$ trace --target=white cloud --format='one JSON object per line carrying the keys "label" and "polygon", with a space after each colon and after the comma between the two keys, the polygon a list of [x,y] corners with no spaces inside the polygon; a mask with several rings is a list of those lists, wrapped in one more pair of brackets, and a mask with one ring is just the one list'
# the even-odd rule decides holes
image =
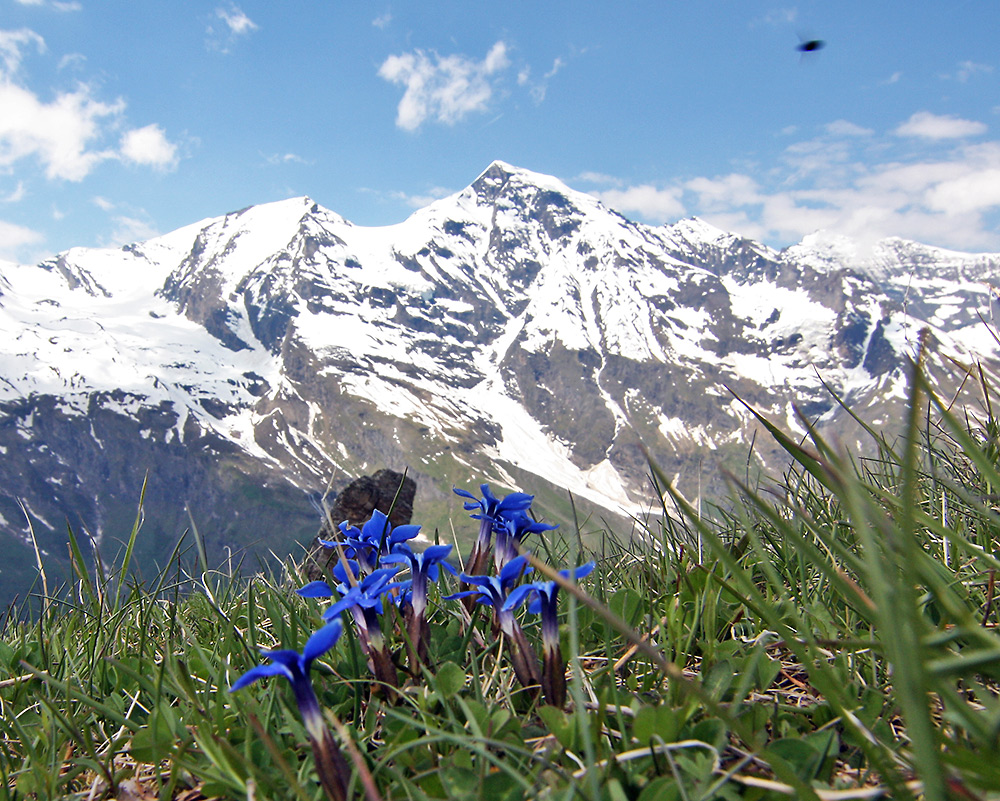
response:
{"label": "white cloud", "polygon": [[377,17],[372,21],[372,25],[383,31],[391,22],[393,18],[391,13],[387,11]]}
{"label": "white cloud", "polygon": [[432,187],[425,192],[418,194],[411,194],[401,191],[392,191],[383,196],[395,201],[401,202],[410,207],[417,209],[426,207],[435,201],[453,194],[454,190],[443,187]]}
{"label": "white cloud", "polygon": [[296,154],[290,153],[265,155],[261,154],[269,166],[275,166],[293,163],[306,165],[314,163]]}
{"label": "white cloud", "polygon": [[82,6],[80,2],[76,2],[76,0],[53,0],[49,3],[44,0],[16,0],[20,5],[29,6],[43,6],[47,5],[56,10],[62,12],[77,11],[82,10]]}
{"label": "white cloud", "polygon": [[798,13],[796,7],[789,8],[779,8],[773,9],[765,13],[763,17],[754,20],[750,23],[750,27],[756,27],[762,24],[772,26],[781,26],[793,23],[797,19]]}
{"label": "white cloud", "polygon": [[748,176],[736,173],[713,179],[701,177],[687,181],[683,187],[697,195],[699,208],[703,211],[715,211],[722,210],[735,206],[743,206],[762,202],[762,196],[757,182]]}
{"label": "white cloud", "polygon": [[840,119],[826,125],[825,128],[826,133],[833,136],[867,136],[872,135],[873,131],[846,120]]}
{"label": "white cloud", "polygon": [[832,183],[845,180],[845,176],[851,174],[855,168],[852,162],[852,148],[857,144],[857,137],[838,138],[825,135],[816,138],[793,143],[787,147],[782,155],[783,166],[794,169],[785,179],[792,182],[806,179]]}
{"label": "white cloud", "polygon": [[216,9],[216,17],[224,21],[228,27],[230,33],[234,36],[239,36],[251,33],[259,28],[239,7],[232,5],[228,10],[224,8],[220,7]]}
{"label": "white cloud", "polygon": [[90,201],[96,206],[109,215],[112,225],[112,229],[109,235],[99,237],[99,244],[104,247],[117,247],[122,245],[145,240],[158,236],[160,232],[156,228],[149,220],[149,215],[141,208],[129,207],[127,203],[118,203],[101,196],[93,196]]}
{"label": "white cloud", "polygon": [[127,132],[121,139],[121,152],[102,145],[109,133],[122,126],[126,104],[121,98],[108,102],[95,98],[90,86],[82,82],[71,91],[59,91],[47,102],[23,85],[20,79],[23,50],[32,47],[41,53],[45,53],[45,42],[33,31],[22,29],[14,31],[0,31],[0,134],[0,170],[10,171],[16,163],[33,158],[41,165],[48,179],[81,181],[100,163],[115,158],[161,169],[169,168],[176,163],[176,147],[167,141],[161,128],[155,124]]}
{"label": "white cloud", "polygon": [[576,180],[583,182],[600,185],[613,186],[622,186],[623,182],[618,178],[614,176],[598,172],[590,171],[586,171],[581,173],[577,176]]}
{"label": "white cloud", "polygon": [[58,68],[60,71],[68,68],[75,69],[82,69],[86,62],[86,57],[79,53],[72,53],[63,56],[59,61]]}
{"label": "white cloud", "polygon": [[101,138],[103,122],[107,119],[116,120],[126,108],[123,100],[107,103],[92,98],[89,87],[81,85],[76,91],[58,94],[51,103],[45,103],[30,91],[8,81],[0,82],[0,108],[5,109],[0,119],[0,167],[9,168],[17,161],[34,155],[44,166],[47,178],[80,181],[99,163],[114,156],[113,151],[93,149],[92,145]]}
{"label": "white cloud", "polygon": [[[247,36],[260,28],[238,6],[231,4],[227,7],[217,6],[206,30],[207,36],[206,45],[210,50],[214,50],[223,54],[228,54],[232,45],[239,39]],[[214,20],[221,20],[221,26]]]}
{"label": "white cloud", "polygon": [[45,240],[42,234],[26,227],[0,220],[0,258],[15,261],[22,260],[26,247],[39,245]]}
{"label": "white cloud", "polygon": [[78,11],[82,9],[81,3],[74,0],[52,0],[50,3],[45,0],[16,0],[20,5],[29,6],[42,6],[49,5],[55,10],[64,12],[71,11]]}
{"label": "white cloud", "polygon": [[1000,142],[992,142],[961,149],[954,160],[948,165],[950,169],[936,176],[937,180],[931,181],[923,189],[923,201],[928,208],[950,215],[978,214],[992,208],[1000,207]]}
{"label": "white cloud", "polygon": [[937,115],[927,111],[915,112],[906,122],[896,128],[895,133],[900,136],[915,137],[936,140],[958,138],[980,135],[987,130],[987,126],[983,123],[976,121],[962,119],[951,115]]}
{"label": "white cloud", "polygon": [[159,235],[159,231],[150,223],[146,220],[122,215],[114,218],[114,226],[110,238],[105,244],[109,246],[117,246],[150,239]]}
{"label": "white cloud", "polygon": [[727,224],[745,234],[787,243],[820,229],[853,237],[864,244],[892,235],[961,249],[1000,248],[998,230],[985,219],[1000,209],[1000,142],[958,148],[944,157],[922,159],[911,163],[889,162],[856,166],[839,174],[836,181],[822,183],[805,174],[782,175],[772,189],[757,188],[757,193],[739,190],[755,185],[750,175],[742,183],[729,177],[730,195],[719,192],[705,204],[699,197],[698,212],[717,225]]}
{"label": "white cloud", "polygon": [[880,82],[882,86],[883,85],[891,85],[896,83],[900,81],[903,75],[902,71],[896,71],[886,79]]}
{"label": "white cloud", "polygon": [[120,146],[121,154],[124,160],[138,165],[149,166],[159,170],[169,170],[175,168],[178,160],[176,145],[168,141],[162,128],[156,124],[151,124],[142,128],[129,130],[122,136]]}
{"label": "white cloud", "polygon": [[967,174],[953,180],[942,182],[928,190],[926,197],[930,208],[952,214],[974,212],[991,207],[1000,206],[1000,167],[988,170]]}
{"label": "white cloud", "polygon": [[22,50],[24,46],[33,45],[39,53],[44,53],[46,48],[43,38],[35,32],[28,29],[20,29],[9,31],[0,30],[0,63],[2,63],[2,72],[0,72],[0,79],[9,80],[19,71],[22,57]]}
{"label": "white cloud", "polygon": [[498,41],[491,49],[484,60],[483,65],[483,70],[487,75],[503,69],[510,65],[506,52],[507,48],[504,42]]}
{"label": "white cloud", "polygon": [[[608,205],[651,222],[668,222],[692,213],[717,226],[781,248],[819,230],[851,237],[863,248],[885,237],[896,236],[960,250],[1000,250],[1000,140],[973,144],[958,143],[942,153],[940,141],[919,139],[904,145],[890,132],[855,136],[849,127],[831,124],[822,138],[795,143],[786,148],[779,164],[720,175],[695,177],[661,188],[645,185],[592,193]],[[842,140],[831,138],[830,131],[842,131]]]}
{"label": "white cloud", "polygon": [[971,60],[962,61],[958,66],[958,70],[955,76],[956,80],[962,83],[966,83],[970,78],[978,74],[988,74],[993,72],[993,68],[991,65],[972,62]]}
{"label": "white cloud", "polygon": [[530,93],[535,103],[539,104],[543,102],[546,96],[549,82],[565,65],[565,61],[560,57],[556,57],[551,67],[542,77],[541,81],[531,81],[530,76],[530,68],[526,67],[518,74],[518,85],[528,85],[530,88]]}
{"label": "white cloud", "polygon": [[565,61],[560,57],[556,57],[553,62],[552,66],[549,71],[545,73],[544,78],[549,79],[555,76],[565,65]]}
{"label": "white cloud", "polygon": [[23,181],[18,181],[16,187],[10,192],[4,195],[0,195],[0,202],[7,203],[16,203],[21,201],[26,195],[26,188]]}
{"label": "white cloud", "polygon": [[658,188],[648,183],[623,189],[611,189],[591,193],[606,205],[622,213],[630,212],[639,214],[643,218],[660,223],[674,220],[685,214],[685,207],[681,201],[682,189],[678,187]]}
{"label": "white cloud", "polygon": [[396,125],[407,130],[415,130],[429,118],[452,126],[470,113],[486,110],[494,90],[493,80],[510,65],[505,42],[497,41],[481,62],[462,55],[441,56],[419,50],[386,58],[377,74],[384,79],[406,88],[398,107]]}

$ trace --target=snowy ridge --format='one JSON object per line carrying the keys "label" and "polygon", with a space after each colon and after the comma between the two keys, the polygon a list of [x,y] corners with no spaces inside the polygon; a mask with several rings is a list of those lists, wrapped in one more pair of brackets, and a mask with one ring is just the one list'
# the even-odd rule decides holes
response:
{"label": "snowy ridge", "polygon": [[[443,490],[456,465],[494,475],[523,470],[612,510],[638,514],[649,504],[647,451],[683,485],[699,480],[704,458],[741,454],[752,437],[753,421],[726,388],[773,417],[797,427],[793,407],[836,432],[847,422],[823,385],[889,421],[899,399],[904,359],[927,328],[934,342],[927,363],[942,374],[951,357],[995,365],[1000,349],[984,320],[995,319],[1000,255],[955,253],[895,239],[867,247],[817,234],[780,253],[693,219],[658,228],[637,224],[554,179],[496,161],[466,189],[416,212],[401,224],[378,228],[359,227],[303,197],[248,208],[120,249],[74,249],[38,266],[0,264],[0,412],[42,450],[32,456],[44,473],[43,453],[60,454],[60,435],[33,424],[28,410],[50,398],[62,424],[130,421],[148,447],[185,445],[304,491],[320,490],[330,477],[386,466],[411,467],[419,480]],[[91,493],[88,476],[64,474],[59,480]],[[39,515],[54,515],[33,496]],[[0,517],[14,519],[1,501]]]}

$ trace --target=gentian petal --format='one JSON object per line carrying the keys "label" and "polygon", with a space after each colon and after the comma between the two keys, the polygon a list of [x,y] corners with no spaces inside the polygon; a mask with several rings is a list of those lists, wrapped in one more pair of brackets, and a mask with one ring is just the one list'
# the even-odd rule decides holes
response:
{"label": "gentian petal", "polygon": [[380,564],[409,563],[413,563],[412,554],[408,554],[404,552],[395,552],[382,556],[380,560]]}
{"label": "gentian petal", "polygon": [[473,596],[479,596],[478,601],[492,606],[492,597],[480,589],[473,589],[459,592],[442,597],[443,600],[453,600]]}
{"label": "gentian petal", "polygon": [[420,525],[410,524],[396,526],[393,528],[389,539],[394,543],[402,544],[405,541],[417,536],[421,527]]}
{"label": "gentian petal", "polygon": [[482,496],[481,500],[467,491],[456,488],[452,488],[455,493],[471,500],[464,503],[464,507],[467,512],[478,508],[482,515],[472,515],[473,519],[479,519],[483,517],[494,520],[501,514],[517,511],[523,511],[530,507],[534,496],[518,492],[511,493],[502,499],[494,495],[491,491],[488,484],[484,483],[479,486]]}
{"label": "gentian petal", "polygon": [[378,593],[384,586],[399,570],[395,567],[390,568],[381,568],[373,572],[363,580],[361,585],[365,593]]}
{"label": "gentian petal", "polygon": [[535,496],[524,493],[518,492],[513,492],[506,496],[496,504],[496,512],[501,515],[507,513],[527,510],[531,505]]}
{"label": "gentian petal", "polygon": [[261,651],[261,655],[291,670],[298,667],[300,663],[301,655],[296,651],[288,649],[283,649],[279,650],[265,650]]}
{"label": "gentian petal", "polygon": [[[348,575],[347,571],[344,567],[343,561],[338,561],[333,567],[332,572],[335,578],[342,583],[349,584]],[[348,559],[347,563],[355,580],[360,576],[360,567],[357,561]]]}
{"label": "gentian petal", "polygon": [[339,601],[333,604],[324,611],[322,617],[326,620],[331,620],[335,619],[345,610],[357,605],[357,601],[361,593],[354,588]]}
{"label": "gentian petal", "polygon": [[424,550],[423,554],[424,560],[435,562],[440,562],[449,556],[453,548],[453,545],[439,545],[435,546],[429,546]]}
{"label": "gentian petal", "polygon": [[462,573],[459,578],[463,582],[470,584],[474,584],[483,587],[489,587],[493,579],[493,577],[482,575],[475,575],[475,576]]}
{"label": "gentian petal", "polygon": [[369,520],[363,524],[361,531],[361,538],[369,542],[373,542],[377,548],[384,534],[391,532],[391,526],[386,515],[378,509],[374,509]]}
{"label": "gentian petal", "polygon": [[521,555],[511,560],[501,569],[499,578],[501,585],[506,585],[516,580],[520,575],[529,573],[534,569],[528,566],[528,560],[526,555]]}
{"label": "gentian petal", "polygon": [[596,562],[592,560],[578,567],[574,571],[566,570],[560,570],[559,573],[563,578],[569,579],[571,574],[574,581],[586,576],[594,570],[596,566]]}
{"label": "gentian petal", "polygon": [[384,594],[389,596],[392,601],[398,605],[408,598],[412,591],[412,580],[408,579],[403,581],[390,583],[384,589]]}
{"label": "gentian petal", "polygon": [[300,596],[309,598],[324,597],[329,597],[333,596],[333,591],[325,581],[318,580],[309,583],[296,591]]}
{"label": "gentian petal", "polygon": [[338,617],[315,632],[305,644],[302,655],[307,670],[311,661],[333,647],[343,632],[343,625]]}
{"label": "gentian petal", "polygon": [[229,692],[234,692],[253,683],[259,679],[266,677],[278,675],[282,675],[292,681],[292,675],[288,668],[279,663],[264,664],[251,669],[238,678],[229,689]]}
{"label": "gentian petal", "polygon": [[502,608],[505,610],[512,610],[524,602],[531,592],[538,592],[538,588],[536,584],[524,584],[512,590]]}

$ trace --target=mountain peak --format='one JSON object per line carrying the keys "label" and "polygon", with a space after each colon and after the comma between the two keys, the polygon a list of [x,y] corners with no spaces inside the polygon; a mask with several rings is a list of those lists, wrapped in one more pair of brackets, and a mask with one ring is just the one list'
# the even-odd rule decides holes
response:
{"label": "mountain peak", "polygon": [[503,174],[510,175],[520,171],[520,168],[498,159],[494,159],[491,163],[480,175],[479,179],[489,174],[494,175],[499,175]]}
{"label": "mountain peak", "polygon": [[715,242],[726,239],[735,239],[736,235],[713,225],[696,216],[677,221],[676,223],[663,226],[672,235],[678,235],[687,240],[697,240],[709,242]]}
{"label": "mountain peak", "polygon": [[522,168],[516,167],[500,160],[494,160],[490,165],[470,186],[477,194],[494,199],[509,188],[516,188],[520,189],[531,188],[554,192],[569,197],[583,194],[569,187],[556,177]]}

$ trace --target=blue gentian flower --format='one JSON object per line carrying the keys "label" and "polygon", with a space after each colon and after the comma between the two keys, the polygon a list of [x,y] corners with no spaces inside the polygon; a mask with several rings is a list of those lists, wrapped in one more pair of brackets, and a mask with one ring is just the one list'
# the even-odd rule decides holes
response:
{"label": "blue gentian flower", "polygon": [[465,565],[467,573],[474,575],[482,574],[485,570],[487,557],[494,527],[503,516],[515,512],[523,512],[530,508],[534,496],[514,491],[501,499],[493,495],[486,483],[479,485],[483,497],[480,499],[464,489],[452,488],[456,495],[470,499],[463,504],[467,511],[479,510],[478,514],[472,514],[471,518],[480,520],[480,528],[476,542]]}
{"label": "blue gentian flower", "polygon": [[[524,584],[511,591],[504,604],[504,609],[511,610],[520,605],[533,594],[538,596],[529,603],[529,612],[542,615],[542,637],[544,646],[558,645],[557,599],[559,584],[553,580]],[[592,572],[597,564],[593,560],[573,570],[560,570],[559,575],[568,580],[576,581]]]}
{"label": "blue gentian flower", "polygon": [[301,654],[293,650],[263,650],[261,654],[271,660],[270,664],[261,665],[246,672],[228,690],[232,692],[247,686],[261,678],[278,675],[284,676],[291,682],[298,707],[309,730],[311,723],[318,721],[322,725],[322,715],[309,676],[309,671],[313,660],[334,646],[342,633],[343,627],[339,620],[334,620],[321,628],[309,638]]}
{"label": "blue gentian flower", "polygon": [[437,581],[439,574],[439,566],[443,567],[454,575],[457,571],[445,561],[452,551],[452,545],[430,546],[422,552],[416,553],[404,544],[400,544],[395,553],[381,557],[382,564],[391,564],[404,563],[410,566],[410,593],[407,626],[410,638],[410,647],[411,667],[416,669],[417,663],[427,661],[427,646],[429,638],[429,626],[426,619],[428,581]]}
{"label": "blue gentian flower", "polygon": [[356,559],[365,573],[369,573],[377,569],[380,557],[394,552],[399,545],[416,536],[421,526],[408,524],[393,527],[384,513],[376,509],[369,520],[359,529],[350,525],[347,521],[341,522],[338,527],[344,538],[343,541],[334,541],[318,540],[324,547],[335,548],[339,545],[344,548],[345,556],[350,559]]}
{"label": "blue gentian flower", "polygon": [[[554,581],[540,581],[519,586],[512,591],[504,603],[504,608],[509,612],[521,604],[533,594],[538,596],[529,603],[529,612],[542,615],[543,660],[542,681],[543,691],[547,700],[552,706],[564,707],[566,695],[565,662],[562,656],[559,637],[558,614],[558,595],[559,585]],[[566,579],[577,580],[589,574],[595,567],[595,563],[591,561],[573,570],[560,570],[559,575]]]}
{"label": "blue gentian flower", "polygon": [[313,661],[334,646],[342,634],[343,626],[339,620],[333,620],[310,636],[301,653],[293,650],[264,650],[261,654],[269,659],[270,663],[253,668],[238,678],[228,690],[234,692],[262,678],[281,675],[288,679],[292,686],[295,699],[312,746],[317,769],[322,784],[329,797],[335,801],[346,799],[350,775],[345,759],[325,724],[320,706],[309,676],[310,669]]}
{"label": "blue gentian flower", "polygon": [[[382,595],[391,589],[390,582],[398,571],[396,567],[378,569],[361,578],[358,564],[348,560],[348,567],[353,575],[348,579],[347,571],[342,563],[335,566],[333,571],[334,577],[340,579],[336,589],[342,597],[340,601],[336,602],[324,612],[324,617],[331,620],[341,612],[354,606],[364,609],[374,609],[376,614],[383,614]],[[323,584],[323,582],[313,582],[300,590],[300,594],[314,585]]]}
{"label": "blue gentian flower", "polygon": [[468,584],[476,585],[471,589],[445,596],[445,600],[450,600],[468,597],[474,597],[477,602],[493,607],[503,630],[506,619],[513,620],[513,616],[500,617],[509,592],[521,576],[532,571],[526,555],[521,555],[510,561],[502,568],[498,576],[460,574],[460,580]]}
{"label": "blue gentian flower", "polygon": [[[351,612],[359,631],[363,649],[368,653],[369,643],[369,617],[364,610],[372,609],[377,629],[377,616],[383,614],[382,595],[392,590],[394,586],[388,583],[397,571],[397,568],[382,568],[361,579],[359,563],[353,560],[347,560],[346,567],[344,562],[337,563],[333,569],[333,576],[340,580],[336,587],[342,598],[324,612],[324,618],[333,619],[346,609]],[[303,597],[333,597],[334,592],[326,581],[318,580],[309,583],[295,592]],[[351,577],[347,578],[349,569]]]}
{"label": "blue gentian flower", "polygon": [[382,557],[381,564],[409,564],[411,574],[412,606],[416,615],[422,616],[426,610],[428,581],[437,581],[439,573],[439,566],[456,576],[457,572],[446,560],[453,549],[452,545],[429,546],[422,552],[415,552],[406,545],[400,545],[394,553]]}
{"label": "blue gentian flower", "polygon": [[477,602],[493,607],[497,624],[508,642],[512,661],[517,678],[524,688],[539,685],[537,665],[535,654],[511,610],[505,608],[510,589],[522,575],[532,570],[525,554],[509,561],[501,570],[499,576],[474,576],[463,573],[460,577],[463,582],[476,585],[473,589],[446,596],[445,600],[474,597]]}
{"label": "blue gentian flower", "polygon": [[[336,587],[342,598],[327,608],[323,615],[326,620],[336,619],[343,611],[349,611],[357,627],[362,648],[368,658],[371,671],[381,685],[391,687],[398,686],[398,677],[380,625],[379,618],[383,611],[382,596],[397,586],[390,583],[397,571],[398,567],[381,568],[358,580],[359,566],[353,562],[349,562],[346,570],[342,562],[334,567],[334,576],[343,580]],[[302,589],[318,594],[327,592],[319,585],[323,582],[313,582]],[[354,583],[349,582],[347,570],[352,572]]]}
{"label": "blue gentian flower", "polygon": [[505,564],[518,555],[518,547],[524,540],[527,535],[557,529],[557,525],[547,524],[536,521],[522,511],[514,511],[503,514],[495,525],[496,535],[496,542],[494,550],[494,565],[498,572]]}

